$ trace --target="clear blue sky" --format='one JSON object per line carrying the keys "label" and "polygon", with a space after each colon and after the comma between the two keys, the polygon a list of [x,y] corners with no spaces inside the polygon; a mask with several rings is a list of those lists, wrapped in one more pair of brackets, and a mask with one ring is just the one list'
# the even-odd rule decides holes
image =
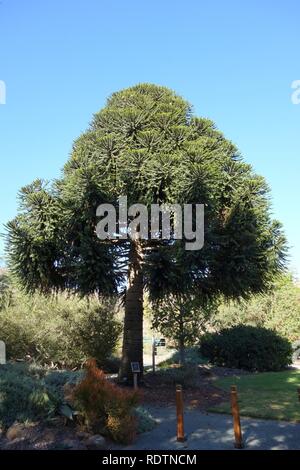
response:
{"label": "clear blue sky", "polygon": [[260,173],[265,176],[272,189],[274,216],[283,222],[291,248],[291,266],[300,273],[299,205],[300,187],[300,106],[291,103],[291,83],[300,78],[300,5],[299,0],[245,0],[219,0],[211,2],[199,0],[43,0],[1,0],[0,5],[0,80],[5,81],[7,88],[7,104],[0,106],[0,142],[1,172],[0,196],[1,202],[0,225],[16,215],[16,197],[18,189],[38,177],[49,179],[57,177],[70,152],[72,141],[87,127],[93,113],[103,106],[108,95],[112,92],[139,82],[152,82],[170,87],[193,103],[196,113],[213,119],[226,136],[237,144],[245,158]]}

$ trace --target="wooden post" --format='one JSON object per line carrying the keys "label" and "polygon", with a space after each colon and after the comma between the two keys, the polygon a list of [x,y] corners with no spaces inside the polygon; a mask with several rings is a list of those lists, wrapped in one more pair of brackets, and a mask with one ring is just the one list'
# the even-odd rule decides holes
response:
{"label": "wooden post", "polygon": [[154,374],[156,369],[155,364],[155,339],[153,336],[152,341],[152,366],[153,372]]}
{"label": "wooden post", "polygon": [[235,386],[231,386],[231,409],[233,417],[234,430],[235,440],[235,448],[240,449],[244,448],[243,444],[241,428],[240,419],[240,415],[238,402],[237,391],[237,387]]}
{"label": "wooden post", "polygon": [[177,384],[176,388],[176,401],[177,421],[177,441],[179,442],[183,442],[186,440],[184,434],[184,423],[183,402],[182,386]]}
{"label": "wooden post", "polygon": [[298,393],[298,399],[300,403],[300,387],[297,389]]}
{"label": "wooden post", "polygon": [[133,373],[133,380],[134,386],[134,390],[137,390],[138,388],[138,373]]}

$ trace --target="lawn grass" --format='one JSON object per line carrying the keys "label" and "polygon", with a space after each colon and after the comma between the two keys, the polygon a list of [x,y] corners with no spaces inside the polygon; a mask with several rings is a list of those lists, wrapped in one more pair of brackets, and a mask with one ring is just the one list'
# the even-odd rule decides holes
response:
{"label": "lawn grass", "polygon": [[[240,412],[242,416],[289,421],[300,422],[300,403],[298,399],[297,388],[300,387],[300,370],[290,370],[282,372],[270,372],[247,375],[222,378],[215,381],[214,385],[224,390],[230,391],[230,385],[237,385],[238,389]],[[231,413],[229,400],[210,409],[209,411],[221,413]]]}

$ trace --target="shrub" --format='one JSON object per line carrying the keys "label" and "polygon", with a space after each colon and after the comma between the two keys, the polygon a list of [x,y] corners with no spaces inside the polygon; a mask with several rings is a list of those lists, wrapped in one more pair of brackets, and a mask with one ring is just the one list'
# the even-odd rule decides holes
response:
{"label": "shrub", "polygon": [[123,444],[131,444],[135,440],[137,432],[137,418],[132,415],[120,416],[112,415],[108,415],[106,424],[106,428],[110,437],[116,442]]}
{"label": "shrub", "polygon": [[89,360],[86,366],[87,370],[86,375],[82,381],[76,386],[73,392],[73,398],[75,406],[81,413],[88,428],[94,431],[103,433],[108,435],[115,441],[125,444],[131,443],[134,439],[137,432],[137,420],[133,412],[139,401],[139,394],[134,391],[121,388],[106,379],[104,372],[97,368],[95,360]]}
{"label": "shrub", "polygon": [[135,415],[137,419],[138,425],[137,433],[140,434],[151,431],[155,427],[157,423],[156,421],[147,410],[141,407],[137,407],[134,411],[134,415]]}
{"label": "shrub", "polygon": [[120,368],[121,362],[121,358],[116,356],[111,356],[106,359],[105,359],[101,365],[102,369],[103,370],[107,373],[116,374],[118,373]]}
{"label": "shrub", "polygon": [[292,362],[292,349],[290,343],[273,331],[257,327],[239,325],[235,327],[222,330],[220,332],[207,335],[202,339],[200,349],[201,353],[209,359],[213,363],[219,366],[224,366],[234,368],[238,368],[253,371],[280,371]]}
{"label": "shrub", "polygon": [[47,385],[44,380],[44,371],[37,367],[24,364],[8,364],[0,366],[0,426],[8,427],[15,421],[23,422],[40,418],[44,418],[51,417],[56,411],[60,402],[60,395],[58,391],[55,387]]}
{"label": "shrub", "polygon": [[42,364],[49,364],[53,363],[61,367],[79,367],[90,357],[95,357],[99,365],[105,364],[106,359],[111,356],[115,349],[121,332],[121,326],[114,316],[115,305],[112,301],[100,304],[96,299],[89,302],[75,298],[68,298],[60,294],[56,299],[47,299],[40,295],[29,297],[16,291],[13,303],[0,311],[0,339],[5,340],[8,359],[24,358],[28,355],[36,361]]}
{"label": "shrub", "polygon": [[290,341],[295,341],[300,339],[300,288],[294,282],[291,275],[286,275],[277,279],[273,290],[263,295],[255,295],[246,301],[223,303],[219,308],[218,312],[211,320],[211,326],[215,329],[219,330],[236,326],[239,324],[262,327],[273,330]]}
{"label": "shrub", "polygon": [[174,385],[179,384],[185,387],[192,388],[196,386],[198,381],[199,375],[199,370],[197,366],[190,364],[183,366],[175,366],[168,368],[164,368],[157,371],[156,375],[159,379],[161,383],[168,385]]}

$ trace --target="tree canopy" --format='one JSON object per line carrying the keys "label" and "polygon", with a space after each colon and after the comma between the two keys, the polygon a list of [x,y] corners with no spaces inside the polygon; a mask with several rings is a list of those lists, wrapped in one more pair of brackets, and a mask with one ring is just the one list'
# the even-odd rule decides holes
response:
{"label": "tree canopy", "polygon": [[[123,291],[127,279],[124,338],[127,374],[131,360],[142,360],[142,300],[144,287],[148,290],[151,299],[162,299],[167,295],[185,292],[198,297],[203,304],[221,294],[227,298],[246,297],[255,292],[264,292],[271,284],[275,275],[283,269],[285,257],[285,240],[280,224],[272,219],[270,212],[269,190],[264,179],[255,173],[249,164],[245,163],[234,144],[225,138],[210,120],[194,116],[191,105],[168,88],[149,84],[140,84],[111,95],[103,109],[96,113],[89,128],[75,142],[61,178],[50,184],[37,180],[21,190],[19,214],[8,225],[7,245],[10,267],[27,291],[40,290],[47,293],[59,290],[75,291],[85,296],[92,294],[108,296]],[[96,235],[96,207],[103,202],[117,205],[120,196],[127,196],[129,205],[136,203],[145,204],[149,209],[151,204],[188,204],[202,203],[205,207],[205,244],[200,251],[186,251],[183,240],[132,240],[99,240]]]}

